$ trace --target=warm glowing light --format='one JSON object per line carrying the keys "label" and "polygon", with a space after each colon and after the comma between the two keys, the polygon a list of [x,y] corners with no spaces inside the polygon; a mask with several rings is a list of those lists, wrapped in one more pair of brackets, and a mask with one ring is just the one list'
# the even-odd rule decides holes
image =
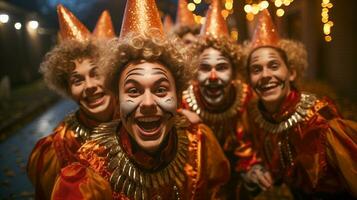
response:
{"label": "warm glowing light", "polygon": [[20,22],[16,22],[14,25],[15,29],[20,30],[22,28],[22,24]]}
{"label": "warm glowing light", "polygon": [[36,30],[37,29],[39,25],[38,21],[33,20],[28,22],[28,27],[31,29]]}
{"label": "warm glowing light", "polygon": [[203,16],[200,21],[201,24],[204,24],[206,20],[205,16],[204,18]]}
{"label": "warm glowing light", "polygon": [[284,0],[283,3],[285,6],[289,6],[291,2],[289,1],[291,0]]}
{"label": "warm glowing light", "polygon": [[265,9],[269,7],[269,5],[268,1],[265,0],[260,2],[260,6],[261,10]]}
{"label": "warm glowing light", "polygon": [[188,9],[188,10],[193,11],[196,9],[196,5],[194,3],[190,3],[187,5]]}
{"label": "warm glowing light", "polygon": [[192,1],[196,4],[200,4],[201,2],[201,0],[194,0]]}
{"label": "warm glowing light", "polygon": [[252,12],[252,6],[249,4],[248,4],[244,6],[244,10],[247,14],[248,13]]}
{"label": "warm glowing light", "polygon": [[285,12],[282,8],[278,8],[280,9],[277,9],[276,14],[278,17],[282,17],[285,13]]}
{"label": "warm glowing light", "polygon": [[329,24],[330,27],[334,26],[334,23],[332,21],[328,21],[327,24]]}
{"label": "warm glowing light", "polygon": [[249,21],[253,21],[254,19],[254,14],[250,13],[247,13],[246,15],[246,19]]}
{"label": "warm glowing light", "polygon": [[252,7],[252,12],[255,16],[259,11],[260,9],[258,4],[253,4]]}
{"label": "warm glowing light", "polygon": [[231,1],[226,1],[225,6],[226,9],[228,10],[232,10],[233,6],[233,2]]}
{"label": "warm glowing light", "polygon": [[228,16],[229,14],[229,11],[227,10],[222,10],[221,13],[225,20]]}
{"label": "warm glowing light", "polygon": [[332,41],[332,37],[330,35],[326,35],[328,36],[325,36],[325,41],[327,42],[331,42]]}
{"label": "warm glowing light", "polygon": [[322,0],[323,4],[328,4],[330,1],[331,0]]}
{"label": "warm glowing light", "polygon": [[230,34],[232,39],[236,41],[238,40],[238,31],[234,30],[232,30]]}
{"label": "warm glowing light", "polygon": [[333,4],[332,3],[328,3],[327,6],[327,8],[331,9],[333,6]]}
{"label": "warm glowing light", "polygon": [[282,1],[280,0],[276,0],[274,3],[276,7],[281,7],[282,5]]}
{"label": "warm glowing light", "polygon": [[331,32],[331,26],[330,25],[326,23],[325,25],[324,23],[323,30],[323,31],[325,35],[329,35]]}
{"label": "warm glowing light", "polygon": [[5,14],[0,14],[0,23],[7,23],[9,20],[9,15]]}

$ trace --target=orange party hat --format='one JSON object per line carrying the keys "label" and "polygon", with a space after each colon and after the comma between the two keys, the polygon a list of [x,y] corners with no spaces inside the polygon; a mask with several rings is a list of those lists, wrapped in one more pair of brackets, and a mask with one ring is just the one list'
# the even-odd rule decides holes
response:
{"label": "orange party hat", "polygon": [[279,36],[268,10],[266,9],[265,9],[260,12],[258,19],[256,27],[255,27],[251,42],[252,48],[256,48],[262,46],[276,46],[278,41],[279,41]]}
{"label": "orange party hat", "polygon": [[123,19],[120,35],[120,39],[124,37],[131,32],[145,34],[145,31],[150,30],[154,28],[158,31],[157,37],[165,38],[165,35],[157,6],[156,5],[155,0],[127,0],[126,6]]}
{"label": "orange party hat", "polygon": [[201,30],[201,35],[211,35],[214,37],[224,36],[229,37],[229,33],[227,25],[221,13],[222,9],[220,0],[212,0],[212,2],[207,13],[206,17],[206,21]]}
{"label": "orange party hat", "polygon": [[61,40],[70,39],[76,40],[82,42],[88,40],[90,37],[90,32],[70,11],[63,6],[63,5],[59,4],[57,7],[58,18],[59,22],[60,30],[60,36]]}
{"label": "orange party hat", "polygon": [[181,26],[190,26],[188,27],[194,26],[196,25],[193,14],[190,10],[189,12],[187,5],[188,6],[187,0],[178,0],[177,12],[176,17],[176,25]]}
{"label": "orange party hat", "polygon": [[109,13],[106,9],[105,11],[103,11],[97,23],[93,32],[93,36],[97,38],[111,38],[115,37],[115,33],[113,25],[110,14]]}
{"label": "orange party hat", "polygon": [[163,26],[166,33],[170,32],[170,31],[173,27],[173,22],[171,17],[169,16],[171,15],[166,15],[164,19],[164,21]]}

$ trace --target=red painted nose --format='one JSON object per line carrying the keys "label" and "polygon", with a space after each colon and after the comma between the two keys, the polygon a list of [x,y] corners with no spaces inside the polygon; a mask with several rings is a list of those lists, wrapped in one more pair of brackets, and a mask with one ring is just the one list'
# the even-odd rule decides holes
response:
{"label": "red painted nose", "polygon": [[216,81],[217,79],[217,75],[215,70],[212,70],[210,74],[209,80],[212,81]]}

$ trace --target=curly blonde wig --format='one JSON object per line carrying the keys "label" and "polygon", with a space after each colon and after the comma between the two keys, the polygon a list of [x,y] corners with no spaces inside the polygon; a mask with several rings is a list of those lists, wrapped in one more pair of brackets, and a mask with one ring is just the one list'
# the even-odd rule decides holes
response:
{"label": "curly blonde wig", "polygon": [[275,49],[280,55],[289,69],[293,69],[295,70],[297,75],[295,81],[293,82],[295,85],[298,84],[303,74],[307,67],[307,52],[305,47],[301,42],[290,40],[285,39],[281,39],[277,44],[276,46],[263,46],[256,48],[251,48],[249,43],[246,43],[244,47],[244,54],[245,72],[245,77],[248,81],[249,79],[249,68],[251,56],[254,51],[260,48],[267,47],[269,47]]}
{"label": "curly blonde wig", "polygon": [[43,74],[45,82],[48,86],[50,88],[62,95],[67,97],[71,96],[69,90],[69,81],[70,73],[74,70],[75,66],[74,60],[78,59],[89,58],[95,63],[99,57],[100,48],[98,42],[96,43],[92,41],[84,42],[80,42],[72,40],[64,40],[66,41],[61,41],[61,43],[55,46],[51,51],[47,53],[43,61],[40,66],[40,72]]}
{"label": "curly blonde wig", "polygon": [[106,51],[103,51],[103,56],[99,64],[102,65],[102,71],[107,79],[107,86],[114,94],[118,95],[118,80],[121,73],[130,62],[144,60],[150,62],[159,62],[169,69],[175,79],[176,87],[176,94],[180,97],[182,92],[187,86],[188,82],[190,79],[189,67],[186,61],[186,56],[180,53],[175,46],[175,41],[168,40],[161,37],[156,36],[157,31],[156,29],[152,29],[145,32],[145,34],[133,33],[128,34],[124,39],[117,39],[110,41],[107,45]]}
{"label": "curly blonde wig", "polygon": [[241,69],[242,64],[241,62],[242,50],[238,44],[237,44],[229,38],[227,37],[215,37],[211,35],[207,35],[209,36],[201,36],[196,44],[194,44],[193,49],[193,55],[195,56],[193,60],[194,72],[195,73],[197,73],[198,68],[199,64],[199,57],[202,52],[206,49],[209,48],[213,48],[221,52],[223,56],[227,57],[230,61],[232,65],[233,70],[234,78],[237,78],[238,74]]}
{"label": "curly blonde wig", "polygon": [[180,38],[182,38],[185,34],[190,33],[192,33],[194,35],[198,35],[200,32],[200,27],[201,29],[200,25],[197,25],[193,26],[177,26],[173,28],[170,34],[174,34]]}

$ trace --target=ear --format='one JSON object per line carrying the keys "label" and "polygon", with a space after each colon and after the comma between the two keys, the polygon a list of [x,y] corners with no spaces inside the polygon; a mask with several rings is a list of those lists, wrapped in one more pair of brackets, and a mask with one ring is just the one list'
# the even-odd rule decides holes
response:
{"label": "ear", "polygon": [[289,70],[289,80],[290,82],[294,82],[297,76],[297,72],[295,68],[293,67],[292,66]]}

